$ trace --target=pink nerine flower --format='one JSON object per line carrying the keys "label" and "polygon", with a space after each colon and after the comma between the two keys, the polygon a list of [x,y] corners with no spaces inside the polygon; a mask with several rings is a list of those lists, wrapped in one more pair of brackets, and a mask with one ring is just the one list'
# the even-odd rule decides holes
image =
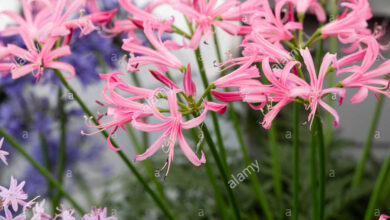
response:
{"label": "pink nerine flower", "polygon": [[[159,112],[153,98],[149,98],[149,105],[150,105],[155,117],[165,122],[161,124],[147,124],[135,119],[132,122],[133,127],[145,132],[150,132],[163,131],[162,135],[142,154],[135,157],[133,161],[144,160],[154,154],[158,149],[162,147],[163,152],[168,154],[168,158],[166,163],[163,168],[163,170],[167,164],[168,166],[166,174],[168,174],[170,168],[170,164],[173,159],[174,153],[174,147],[177,139],[181,149],[190,162],[196,166],[206,162],[206,159],[202,150],[200,160],[193,151],[185,139],[181,129],[191,129],[201,124],[204,120],[206,116],[208,108],[207,106],[207,102],[205,102],[205,108],[201,115],[187,122],[183,122],[182,114],[179,112],[176,94],[180,90],[172,90],[167,93],[168,103],[171,116],[165,116]],[[156,89],[155,94],[164,91],[163,89]]]}
{"label": "pink nerine flower", "polygon": [[[265,76],[270,83],[270,85],[265,85],[259,82],[255,85],[244,86],[240,88],[240,93],[243,98],[243,102],[248,102],[254,109],[258,109],[263,108],[267,103],[268,111],[264,118],[262,124],[265,129],[270,129],[273,120],[281,110],[282,108],[294,100],[296,96],[292,94],[291,91],[299,86],[303,86],[307,83],[291,72],[295,65],[300,63],[296,61],[292,61],[286,64],[286,66],[282,69],[276,68],[272,69],[269,62],[269,58],[266,58],[262,63],[262,68]],[[258,108],[252,105],[253,103],[262,103]],[[274,103],[278,103],[277,104],[273,106]]]}
{"label": "pink nerine flower", "polygon": [[193,3],[187,3],[187,2],[175,0],[171,2],[172,7],[186,15],[191,21],[195,21],[196,28],[193,35],[188,47],[194,49],[198,48],[199,44],[201,41],[202,36],[204,36],[204,42],[208,41],[213,31],[213,27],[216,26],[221,28],[227,32],[231,34],[236,35],[240,33],[241,27],[234,24],[222,21],[224,13],[235,7],[239,2],[235,0],[227,0],[221,4],[217,6],[217,0],[209,0],[211,1],[203,0],[193,1]]}
{"label": "pink nerine flower", "polygon": [[241,66],[236,70],[229,74],[218,79],[214,82],[214,84],[217,88],[236,87],[240,87],[252,85],[257,85],[258,81],[254,79],[260,77],[260,75],[259,71],[256,66],[251,66],[253,61],[249,60],[248,62]]}
{"label": "pink nerine flower", "polygon": [[[368,91],[372,91],[376,94],[382,94],[388,97],[390,97],[389,89],[389,85],[390,81],[388,79],[384,79],[383,76],[387,76],[389,74],[390,64],[390,59],[380,65],[378,68],[368,71],[369,68],[374,62],[363,64],[353,72],[353,74],[348,77],[341,82],[343,87],[356,88],[360,89],[355,95],[351,97],[350,101],[353,105],[361,102],[368,96]],[[350,72],[349,70],[345,72]]]}
{"label": "pink nerine flower", "polygon": [[19,184],[18,186],[17,181],[17,180],[12,177],[11,177],[9,190],[7,189],[2,186],[0,186],[0,196],[3,200],[3,204],[7,207],[11,205],[14,211],[18,211],[18,204],[23,205],[25,204],[24,200],[26,200],[28,196],[27,195],[27,194],[23,192],[23,188],[25,184],[25,182],[24,181]]}
{"label": "pink nerine flower", "polygon": [[[7,155],[9,155],[9,153],[5,151],[0,150],[0,158],[6,166],[7,165],[8,165],[6,158]],[[0,148],[1,150],[4,140],[4,136],[0,141]]]}
{"label": "pink nerine flower", "polygon": [[60,47],[56,49],[51,50],[57,40],[53,38],[48,39],[44,44],[41,49],[38,49],[34,42],[33,38],[27,33],[21,30],[22,37],[27,48],[27,50],[21,48],[17,46],[12,44],[8,44],[7,46],[11,54],[22,59],[24,65],[25,61],[27,61],[30,63],[22,66],[14,65],[11,68],[12,78],[15,79],[19,78],[31,72],[37,79],[38,82],[42,75],[45,68],[62,70],[71,73],[71,75],[64,78],[70,79],[75,75],[75,71],[74,67],[69,64],[55,60],[59,58],[59,57],[66,56],[71,54],[70,48],[67,46]]}
{"label": "pink nerine flower", "polygon": [[322,89],[323,85],[324,79],[329,68],[332,62],[337,64],[336,56],[328,53],[325,56],[321,65],[318,76],[317,76],[315,68],[312,57],[308,48],[302,49],[300,51],[310,77],[310,85],[299,87],[291,91],[293,96],[299,96],[310,102],[308,108],[312,109],[310,113],[307,121],[311,121],[314,117],[317,110],[317,106],[319,105],[332,114],[335,119],[334,124],[337,127],[339,122],[339,117],[336,111],[325,102],[321,99],[324,95],[329,93],[338,94],[340,98],[339,104],[341,104],[346,92],[341,88],[332,88]]}
{"label": "pink nerine flower", "polygon": [[43,202],[37,203],[36,203],[33,209],[33,218],[32,216],[31,220],[50,220],[51,218],[51,216],[45,213],[44,207],[45,203],[45,200],[41,201]]}
{"label": "pink nerine flower", "polygon": [[[85,134],[82,130],[82,135],[92,135],[105,130],[111,129],[111,130],[107,139],[107,144],[110,149],[116,151],[121,150],[123,146],[118,149],[113,146],[110,140],[111,136],[116,132],[119,127],[126,131],[125,127],[124,125],[132,121],[135,115],[140,118],[152,115],[149,106],[136,102],[149,97],[153,94],[153,90],[150,90],[129,85],[117,76],[120,75],[125,75],[124,73],[117,71],[107,74],[101,74],[100,76],[102,79],[107,81],[107,83],[103,90],[103,98],[107,104],[105,106],[103,103],[97,102],[100,104],[107,107],[107,113],[103,115],[99,115],[97,120],[100,121],[103,116],[111,117],[111,120],[105,123],[101,123],[98,125],[94,125],[91,121],[86,126],[99,129],[98,131],[89,134]],[[124,97],[118,94],[118,92],[114,89],[120,90],[127,93],[133,95],[130,97]]]}
{"label": "pink nerine flower", "polygon": [[80,219],[83,220],[117,220],[117,218],[115,217],[108,217],[107,214],[107,208],[101,209],[93,208],[91,211],[91,213],[85,215]]}
{"label": "pink nerine flower", "polygon": [[[368,25],[366,21],[372,17],[370,6],[368,0],[349,0],[349,2],[344,2],[340,5],[348,8],[352,11],[348,13],[344,13],[336,20],[331,22],[322,27],[321,31],[323,38],[327,38],[329,36],[336,36],[345,43],[351,43],[357,38],[359,34],[369,34],[370,32],[367,28]],[[347,12],[347,8],[345,12]]]}
{"label": "pink nerine flower", "polygon": [[252,33],[256,33],[261,34],[261,36],[267,40],[272,43],[279,42],[283,40],[289,40],[293,38],[293,34],[291,32],[298,29],[302,29],[302,24],[299,23],[292,20],[291,21],[287,19],[281,17],[282,15],[282,8],[287,1],[278,1],[275,6],[275,14],[272,10],[268,0],[261,0],[262,4],[262,10],[255,13],[250,17],[250,21],[249,23],[252,28]]}
{"label": "pink nerine flower", "polygon": [[[150,20],[144,21],[144,32],[146,36],[152,45],[155,49],[140,45],[134,38],[125,39],[122,49],[132,52],[131,53],[128,63],[128,70],[133,71],[131,72],[138,71],[138,66],[143,66],[153,64],[163,72],[167,72],[167,66],[175,69],[182,69],[183,65],[180,60],[169,51],[168,44],[173,43],[172,41],[168,41],[162,42],[161,36],[166,29],[172,25],[173,20],[160,25],[158,29],[158,38],[156,38],[155,34],[152,28],[152,24]],[[135,57],[134,55],[135,53],[143,55]]]}
{"label": "pink nerine flower", "polygon": [[54,219],[61,218],[63,220],[76,220],[76,218],[72,216],[75,214],[75,210],[71,209],[67,210],[62,204],[61,208],[57,208],[57,209],[60,213],[61,214],[57,214]]}

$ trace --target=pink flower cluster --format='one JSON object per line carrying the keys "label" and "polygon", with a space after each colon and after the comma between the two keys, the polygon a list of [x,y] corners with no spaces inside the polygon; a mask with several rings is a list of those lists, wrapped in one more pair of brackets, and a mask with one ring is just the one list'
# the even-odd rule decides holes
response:
{"label": "pink flower cluster", "polygon": [[[197,155],[184,138],[182,129],[190,129],[201,125],[209,110],[222,113],[226,110],[227,106],[219,103],[209,102],[204,99],[209,92],[217,99],[222,102],[242,101],[247,103],[254,109],[265,113],[262,124],[264,128],[269,129],[274,119],[283,108],[290,103],[296,101],[304,103],[308,112],[308,121],[312,122],[314,116],[321,106],[334,117],[334,126],[338,125],[340,120],[337,111],[324,100],[324,96],[338,94],[340,106],[346,94],[346,88],[356,88],[360,90],[349,100],[353,104],[361,103],[367,96],[369,91],[389,97],[389,80],[384,78],[389,72],[390,62],[386,61],[377,68],[371,69],[380,54],[386,47],[377,42],[385,32],[377,26],[373,32],[368,28],[367,19],[371,18],[368,0],[345,0],[340,5],[346,9],[337,19],[326,24],[315,33],[310,44],[297,43],[295,32],[303,30],[303,25],[295,19],[295,15],[302,16],[309,10],[314,13],[320,22],[326,22],[326,14],[320,3],[315,0],[306,1],[284,0],[276,0],[274,10],[268,0],[251,0],[241,3],[235,0],[228,0],[219,5],[216,0],[182,1],[171,0],[153,1],[141,10],[128,0],[119,0],[120,4],[130,13],[130,19],[121,21],[115,21],[113,26],[107,31],[112,34],[127,33],[128,38],[124,40],[122,48],[130,54],[127,69],[132,72],[141,71],[141,67],[148,66],[153,77],[160,82],[163,87],[152,89],[139,88],[127,83],[119,76],[127,75],[117,71],[100,76],[106,83],[103,94],[104,103],[98,102],[107,108],[107,113],[98,117],[109,116],[109,121],[96,126],[89,122],[89,126],[103,130],[110,129],[110,136],[119,128],[126,130],[124,125],[130,123],[135,128],[144,132],[162,132],[161,136],[142,154],[135,157],[134,161],[147,159],[160,149],[168,155],[167,163],[168,171],[174,156],[174,147],[177,139],[181,149],[190,162],[197,166],[205,162],[203,151]],[[176,51],[184,49],[199,49],[202,41],[207,44],[217,27],[229,34],[244,37],[239,47],[243,48],[242,56],[226,60],[222,65],[226,71],[233,67],[238,67],[234,71],[215,80],[197,101],[196,96],[196,88],[191,76],[191,63],[185,65],[177,55]],[[336,36],[342,44],[349,44],[348,48],[343,49],[346,55],[341,57],[328,53],[323,57],[319,70],[316,70],[309,47],[314,42],[330,36]],[[164,20],[151,13],[160,7],[168,5],[185,16],[191,33],[186,33],[175,26],[175,17]],[[329,87],[324,82],[327,75],[335,73],[346,76],[335,87]],[[167,75],[167,71],[181,73],[182,79],[182,88]],[[150,45],[145,47],[133,32],[139,29],[143,31]],[[163,40],[162,34],[182,34],[182,43],[171,40]],[[148,124],[145,119],[162,121],[162,124]],[[229,88],[234,90],[226,93],[214,89]],[[112,150],[118,150],[110,142],[110,137],[106,141]],[[293,45],[292,52],[287,49]],[[194,119],[187,119],[192,115]]]}
{"label": "pink flower cluster", "polygon": [[[384,34],[384,29],[378,26],[373,31],[369,29],[367,21],[372,17],[368,0],[343,0],[340,5],[346,10],[335,19],[321,26],[306,43],[297,38],[297,32],[302,33],[304,26],[300,21],[307,12],[314,13],[320,22],[326,22],[326,14],[318,0],[276,0],[272,3],[267,0],[249,0],[242,3],[237,0],[227,0],[222,3],[216,0],[160,0],[152,1],[141,9],[129,0],[119,0],[120,5],[129,13],[128,19],[112,21],[116,11],[100,12],[94,0],[69,1],[63,0],[30,1],[23,0],[24,17],[8,11],[2,13],[15,20],[18,25],[7,28],[2,35],[21,34],[27,50],[14,45],[0,46],[0,70],[10,70],[14,79],[32,72],[39,79],[45,68],[67,71],[73,76],[75,72],[73,66],[56,60],[71,53],[68,44],[74,29],[78,28],[82,30],[82,34],[87,34],[96,29],[96,25],[102,25],[101,29],[110,36],[126,33],[127,38],[123,40],[122,49],[129,54],[127,69],[132,72],[141,72],[147,66],[151,75],[162,85],[152,89],[142,88],[128,84],[123,78],[128,74],[117,71],[101,74],[101,78],[106,83],[103,92],[103,101],[99,103],[107,109],[105,114],[98,115],[99,125],[87,124],[99,131],[110,130],[107,145],[114,151],[122,150],[112,145],[110,138],[120,128],[126,130],[125,125],[130,123],[136,129],[146,132],[162,132],[161,136],[142,154],[135,157],[134,161],[147,159],[160,149],[167,154],[167,173],[173,160],[176,140],[185,155],[192,164],[198,166],[207,161],[203,152],[190,146],[183,135],[183,130],[201,126],[210,110],[221,114],[226,111],[227,105],[204,100],[211,94],[221,102],[241,101],[248,103],[254,110],[260,110],[265,114],[262,124],[264,128],[269,129],[274,119],[285,106],[292,102],[303,102],[308,112],[308,122],[312,120],[317,111],[322,108],[333,116],[335,127],[339,124],[340,119],[335,109],[325,101],[324,97],[330,94],[338,94],[341,105],[346,93],[346,88],[357,88],[358,92],[351,97],[350,102],[356,104],[362,102],[371,92],[389,97],[389,80],[385,78],[389,73],[390,61],[383,62],[379,67],[373,68],[376,61],[386,47],[378,42]],[[212,35],[218,29],[243,39],[238,48],[242,48],[241,56],[229,59],[221,64],[223,71],[234,70],[214,81],[197,97],[199,91],[192,79],[193,62],[187,64],[177,55],[180,50],[198,50],[203,43],[208,44]],[[332,36],[338,38],[340,43],[349,46],[343,49],[345,55],[341,57],[327,53],[317,71],[309,47],[321,38],[325,39]],[[174,15],[168,15],[165,20],[159,17],[153,12],[163,7],[168,7],[184,15],[189,29],[184,31],[176,26]],[[84,4],[89,4],[92,10],[92,14],[74,19],[70,19]],[[324,83],[328,74],[344,75],[344,79],[334,86]],[[182,41],[164,40],[163,35],[178,35]],[[21,65],[6,65],[15,58],[20,58],[26,62]],[[177,83],[169,76],[168,71],[179,76],[181,82]],[[137,31],[143,32],[149,45],[144,44]],[[159,120],[160,124],[147,124],[146,119],[150,121]],[[222,88],[230,88],[231,92],[217,91]]]}
{"label": "pink flower cluster", "polygon": [[[75,75],[75,71],[74,67],[67,63],[56,61],[61,57],[70,55],[71,51],[68,44],[75,29],[80,29],[82,35],[86,35],[97,29],[97,25],[103,24],[110,21],[117,11],[105,12],[101,12],[97,11],[89,15],[84,15],[82,8],[88,4],[96,5],[94,1],[81,0],[77,1],[71,1],[63,0],[53,1],[49,0],[41,1],[22,0],[24,18],[17,13],[10,11],[1,11],[0,15],[5,15],[12,19],[17,25],[9,27],[1,31],[1,36],[8,36],[20,34],[27,49],[11,44],[4,46],[0,45],[0,60],[2,60],[0,67],[0,71],[7,73],[11,71],[13,80],[19,78],[27,74],[31,73],[39,80],[43,73],[44,69],[54,69],[64,71],[71,74],[66,78],[70,79]],[[73,18],[76,13],[80,14],[77,18]]]}

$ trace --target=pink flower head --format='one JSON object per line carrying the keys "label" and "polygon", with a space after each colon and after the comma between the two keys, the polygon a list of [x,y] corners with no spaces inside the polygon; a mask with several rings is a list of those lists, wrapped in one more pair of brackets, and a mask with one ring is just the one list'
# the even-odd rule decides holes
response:
{"label": "pink flower head", "polygon": [[[165,3],[165,0],[163,1],[158,1],[149,3],[144,9],[140,9],[130,0],[119,0],[119,2],[124,9],[129,12],[132,16],[133,17],[129,18],[133,24],[141,28],[145,27],[144,26],[144,22],[146,21],[150,22],[153,29],[156,29],[161,25],[166,22],[162,19],[152,14],[151,11],[161,4]],[[171,32],[171,26],[167,26],[165,31],[170,32]]]}
{"label": "pink flower head", "polygon": [[[102,105],[107,107],[107,113],[103,115],[99,115],[97,120],[100,121],[105,116],[111,118],[110,122],[104,123],[100,123],[99,125],[95,125],[90,121],[86,126],[99,129],[98,131],[91,133],[87,134],[82,131],[82,134],[87,135],[92,135],[108,129],[112,129],[111,130],[107,139],[107,144],[110,149],[114,151],[119,151],[124,147],[116,148],[112,145],[110,138],[116,132],[119,127],[126,131],[124,125],[132,121],[135,116],[140,117],[145,117],[151,115],[152,113],[147,105],[142,104],[136,101],[147,98],[153,94],[153,90],[144,89],[129,85],[117,76],[120,75],[125,75],[123,72],[115,71],[109,74],[101,74],[100,76],[102,79],[107,81],[107,83],[103,90],[103,98],[107,104],[98,103]],[[118,93],[115,89],[133,95],[128,98],[123,96]]]}
{"label": "pink flower head", "polygon": [[[293,101],[295,98],[291,91],[299,86],[302,86],[306,84],[304,80],[301,79],[290,71],[300,62],[295,61],[291,61],[285,65],[283,69],[276,68],[272,69],[269,62],[269,58],[266,58],[262,63],[262,68],[265,76],[270,83],[270,85],[265,85],[259,82],[255,85],[244,86],[240,88],[240,93],[242,97],[244,102],[248,102],[252,108],[257,109],[264,108],[267,104],[268,110],[267,114],[264,117],[262,124],[265,129],[269,129],[271,127],[273,119],[274,119],[284,106]],[[261,105],[257,107],[253,106],[254,103],[260,103]],[[276,103],[276,105],[272,104]]]}
{"label": "pink flower head", "polygon": [[281,17],[282,13],[282,9],[286,2],[287,1],[277,1],[275,7],[275,14],[272,10],[268,0],[262,0],[262,6],[261,10],[255,13],[251,16],[249,24],[251,25],[252,29],[252,33],[257,33],[267,40],[272,43],[279,42],[283,40],[289,40],[293,38],[291,31],[297,30],[298,29],[302,29],[302,24],[288,19],[288,17],[283,18]]}
{"label": "pink flower head", "polygon": [[218,79],[214,82],[214,84],[217,88],[236,87],[242,87],[252,85],[257,85],[258,81],[254,79],[260,77],[260,75],[259,71],[256,66],[251,66],[252,62],[248,60],[248,62],[241,66],[236,70],[229,74]]}
{"label": "pink flower head", "polygon": [[[132,52],[128,62],[128,70],[133,71],[131,72],[138,71],[138,66],[143,66],[153,64],[163,72],[167,72],[167,67],[180,70],[183,66],[180,60],[170,52],[168,47],[174,42],[168,41],[162,42],[161,36],[166,29],[171,26],[172,20],[165,23],[159,26],[158,31],[158,36],[156,37],[152,28],[152,24],[150,20],[146,20],[148,21],[144,21],[144,31],[146,36],[152,45],[155,49],[140,45],[134,38],[125,39],[122,49]],[[134,56],[134,54],[139,54],[143,56]]]}
{"label": "pink flower head", "polygon": [[380,220],[385,220],[390,218],[390,216],[384,215],[386,214],[382,214],[379,219]]}
{"label": "pink flower head", "polygon": [[308,121],[312,121],[316,113],[318,104],[334,116],[335,120],[333,125],[337,127],[339,122],[339,117],[336,111],[320,98],[324,95],[329,93],[338,94],[340,98],[339,103],[340,105],[345,95],[345,90],[341,88],[332,88],[322,89],[323,85],[324,79],[329,68],[332,62],[337,64],[336,56],[328,53],[325,56],[321,65],[318,76],[317,76],[312,57],[308,48],[304,49],[301,49],[301,54],[304,60],[305,65],[310,77],[310,85],[299,87],[290,92],[295,96],[299,96],[308,101],[309,101],[309,106],[307,107],[311,109],[310,115],[309,113]]}
{"label": "pink flower head", "polygon": [[[370,32],[367,28],[368,25],[366,21],[372,17],[370,6],[368,0],[347,0],[350,2],[344,2],[340,5],[346,7],[345,13],[343,13],[340,17],[321,28],[321,32],[324,39],[330,36],[336,36],[345,43],[351,43],[357,38],[359,34],[365,33],[366,34]],[[348,14],[348,7],[351,10]]]}
{"label": "pink flower head", "polygon": [[19,204],[23,206],[25,204],[24,200],[26,200],[28,196],[27,195],[27,194],[23,192],[23,188],[25,184],[25,182],[24,181],[19,184],[18,186],[17,181],[17,180],[12,177],[11,177],[9,189],[5,188],[2,186],[0,186],[0,197],[3,201],[3,205],[4,204],[6,208],[10,205],[11,205],[13,210],[16,212],[18,211],[18,206]]}
{"label": "pink flower head", "polygon": [[55,60],[59,58],[59,57],[66,56],[71,54],[70,48],[67,46],[60,47],[53,50],[51,50],[55,43],[55,39],[53,38],[48,39],[40,49],[36,46],[32,37],[28,35],[28,33],[21,31],[22,37],[27,48],[27,50],[21,48],[17,46],[12,44],[8,44],[7,46],[11,54],[23,60],[23,64],[26,61],[30,62],[22,66],[18,66],[18,64],[14,64],[11,68],[12,78],[15,79],[19,78],[31,72],[37,79],[38,82],[42,75],[45,68],[62,70],[71,73],[71,75],[64,78],[71,79],[75,75],[75,71],[74,67],[69,64]]}
{"label": "pink flower head", "polygon": [[[174,147],[177,139],[181,149],[190,162],[196,166],[199,166],[207,161],[202,150],[200,160],[193,151],[185,139],[181,129],[191,129],[201,124],[204,120],[206,116],[208,108],[207,102],[205,102],[205,108],[200,116],[184,123],[183,118],[178,108],[176,93],[181,90],[172,90],[167,93],[169,109],[170,109],[170,116],[166,116],[159,112],[155,103],[153,97],[149,98],[148,102],[151,107],[154,116],[160,120],[165,122],[161,124],[147,124],[141,121],[139,121],[135,118],[132,122],[133,127],[145,132],[150,132],[163,131],[162,135],[142,154],[135,157],[133,161],[143,160],[154,154],[158,149],[162,147],[163,152],[168,154],[168,158],[166,163],[163,168],[164,169],[166,164],[168,166],[166,174],[169,172],[171,161],[173,160],[174,152]],[[161,89],[155,90],[155,94],[165,90]]]}
{"label": "pink flower head", "polygon": [[44,209],[45,201],[44,199],[42,202],[38,203],[36,203],[33,209],[33,215],[31,219],[32,220],[49,220],[51,219],[50,215],[46,214]]}
{"label": "pink flower head", "polygon": [[4,11],[0,12],[0,14],[4,14],[13,20],[18,26],[11,26],[1,31],[1,35],[7,36],[12,35],[19,34],[20,30],[24,30],[26,32],[31,36],[36,39],[41,40],[40,33],[40,28],[42,28],[47,21],[47,17],[48,18],[52,12],[51,3],[47,4],[38,12],[34,16],[33,11],[34,9],[30,0],[22,0],[23,12],[24,17],[15,12],[11,11]]}
{"label": "pink flower head", "polygon": [[222,20],[224,13],[235,7],[239,2],[235,0],[226,0],[223,4],[217,5],[217,0],[198,0],[191,3],[186,2],[182,1],[171,1],[172,7],[186,15],[190,20],[195,22],[196,28],[193,35],[192,39],[187,47],[193,49],[197,49],[201,41],[202,36],[204,36],[204,41],[207,42],[211,35],[215,26],[219,27],[231,34],[236,35],[240,33],[241,27],[231,23],[225,22]]}
{"label": "pink flower head", "polygon": [[[359,88],[359,90],[356,94],[351,97],[350,101],[353,105],[361,102],[367,97],[369,90],[377,94],[382,94],[390,98],[389,87],[389,80],[382,77],[389,75],[390,61],[388,60],[383,63],[378,67],[370,71],[366,67],[362,65],[360,70],[357,69],[353,74],[349,76],[340,83],[344,86],[342,87],[353,88]],[[370,63],[369,66],[370,66],[374,63]]]}
{"label": "pink flower head", "polygon": [[80,219],[83,220],[117,220],[117,218],[115,217],[108,217],[107,214],[107,208],[102,209],[94,208],[91,211],[91,213],[85,215]]}
{"label": "pink flower head", "polygon": [[71,209],[67,210],[62,204],[61,208],[57,208],[57,209],[60,213],[59,215],[58,213],[54,219],[61,218],[63,220],[76,220],[75,216],[74,218],[75,210]]}
{"label": "pink flower head", "polygon": [[[9,155],[9,152],[4,151],[0,150],[0,158],[6,166],[7,165],[8,165],[6,158],[7,155]],[[1,150],[4,140],[4,136],[2,139],[1,137],[0,144],[0,148]]]}

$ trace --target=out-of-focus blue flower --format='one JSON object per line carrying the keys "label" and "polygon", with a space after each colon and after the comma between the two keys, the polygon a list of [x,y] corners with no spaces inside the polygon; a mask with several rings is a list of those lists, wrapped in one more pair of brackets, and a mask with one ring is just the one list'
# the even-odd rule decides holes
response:
{"label": "out-of-focus blue flower", "polygon": [[[65,169],[63,175],[66,177],[74,174],[76,165],[82,163],[89,163],[100,160],[101,153],[105,146],[91,143],[87,137],[80,134],[81,128],[67,133],[66,142],[66,158]],[[42,164],[45,164],[45,157],[47,157],[50,165],[50,171],[53,176],[58,176],[58,157],[60,149],[60,143],[58,135],[45,135],[45,143],[48,151],[46,156],[43,152],[41,143],[36,143],[30,150],[31,155]],[[27,183],[24,189],[30,195],[35,195],[48,196],[47,191],[48,187],[46,179],[41,174],[37,172],[35,168],[29,165],[26,170],[26,174],[24,179]],[[66,182],[69,179],[64,178]],[[100,169],[104,169],[103,165]]]}
{"label": "out-of-focus blue flower", "polygon": [[[117,65],[117,58],[121,56],[119,47],[113,44],[113,38],[104,38],[97,30],[83,37],[79,38],[80,31],[76,30],[73,35],[71,42],[69,43],[72,53],[70,56],[60,58],[61,61],[71,64],[76,69],[76,76],[84,86],[88,86],[90,84],[95,83],[100,81],[99,73],[103,71],[102,67],[103,65],[109,68],[115,68]],[[43,83],[53,83],[57,85],[61,85],[55,74],[51,70],[45,73],[43,79]]]}

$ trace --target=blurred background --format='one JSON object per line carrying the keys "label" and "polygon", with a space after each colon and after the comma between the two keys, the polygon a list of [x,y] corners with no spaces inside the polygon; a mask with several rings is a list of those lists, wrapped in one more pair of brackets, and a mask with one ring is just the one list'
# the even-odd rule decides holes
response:
{"label": "blurred background", "polygon": [[[83,203],[84,207],[99,206],[107,206],[110,213],[124,219],[163,219],[153,202],[115,153],[107,148],[105,139],[101,135],[81,136],[81,129],[91,134],[94,130],[84,125],[84,115],[71,94],[65,89],[58,89],[60,84],[54,75],[48,71],[40,83],[35,83],[33,77],[26,77],[12,82],[9,76],[0,79],[0,126],[15,136],[35,158],[50,168],[54,175],[58,174],[57,162],[60,145],[59,121],[65,116],[67,128],[67,139],[66,166],[64,170],[64,183],[68,191]],[[390,145],[390,101],[385,101],[374,139],[369,165],[370,172],[365,176],[363,185],[359,192],[347,193],[347,183],[351,178],[356,161],[360,156],[377,101],[376,97],[371,94],[365,101],[357,105],[351,105],[346,98],[342,106],[336,108],[341,118],[339,127],[334,129],[333,138],[327,145],[329,179],[326,215],[328,219],[360,219],[378,172],[379,167]],[[267,132],[259,125],[263,115],[250,109],[244,104],[236,103],[247,147],[253,161],[258,161],[260,165],[260,172],[258,176],[274,212],[283,220],[291,206],[291,167],[292,163],[291,136],[291,109],[285,109],[277,121],[279,156],[281,164],[283,188],[283,202],[279,203],[279,198],[275,196],[272,187],[272,171]],[[121,61],[124,54],[120,48],[121,36],[114,39],[102,37],[100,33],[96,32],[81,39],[73,38],[72,55],[65,59],[77,69],[77,77],[69,82],[94,112],[104,113],[105,109],[97,104],[95,100],[102,100],[100,92],[105,84],[98,77],[98,73],[120,70],[125,71],[125,63]],[[178,150],[174,162],[168,177],[164,181],[156,171],[156,176],[162,187],[169,206],[178,219],[219,219],[212,190],[204,167],[192,167]],[[18,180],[26,180],[26,191],[31,198],[37,195],[50,198],[55,192],[37,172],[5,144],[3,148],[11,152],[10,165],[7,169],[0,167],[0,185],[7,185],[10,175],[14,175]],[[221,122],[225,145],[228,153],[228,162],[233,174],[245,168],[236,136],[232,134],[233,129],[229,113],[225,113]],[[253,195],[248,179],[235,190],[246,219],[261,219],[261,211]],[[371,21],[370,25],[388,23],[390,4],[389,0],[371,0],[370,3],[375,17]],[[216,79],[218,68],[213,65],[216,59],[214,44],[202,45],[202,57],[210,79]],[[239,56],[238,45],[241,39],[218,31],[225,60],[230,50],[234,56]],[[302,195],[309,195],[309,177],[305,174],[310,137],[302,142]],[[135,147],[127,133],[121,130],[112,137],[121,145],[125,145],[124,151],[131,160],[136,154]],[[202,88],[200,77],[195,67],[195,60],[192,51],[182,50],[178,57],[185,63],[194,63],[194,81]],[[138,75],[141,85],[150,88],[156,88],[159,84],[147,72],[147,66]],[[0,11],[7,10],[20,11],[19,1],[0,0]],[[148,160],[153,171],[162,167],[166,156],[160,153]],[[314,16],[304,20],[308,36],[318,26]],[[178,22],[185,26],[184,22],[176,12],[164,8],[157,12],[162,17],[172,13]],[[118,7],[117,1],[100,0],[100,5],[106,9],[112,9]],[[142,163],[134,164],[152,184],[153,177],[149,177]],[[4,16],[0,16],[0,30],[13,23]],[[21,41],[17,38],[1,37],[0,41],[4,43]],[[385,192],[383,200],[388,201],[381,212],[390,213],[389,201]],[[306,126],[302,126],[302,139],[310,136]],[[302,210],[302,219],[310,219],[310,210]],[[143,134],[134,131],[144,150]],[[145,144],[153,143],[157,136],[151,134]],[[311,200],[301,196],[302,207]],[[65,105],[65,114],[61,114],[60,105]],[[127,17],[126,11],[121,11],[118,16]],[[385,35],[385,42],[390,41],[390,35]],[[138,0],[137,4],[141,6],[145,2]],[[383,56],[390,57],[387,51]],[[61,201],[70,207],[66,200]],[[102,60],[107,64],[101,66]]]}

